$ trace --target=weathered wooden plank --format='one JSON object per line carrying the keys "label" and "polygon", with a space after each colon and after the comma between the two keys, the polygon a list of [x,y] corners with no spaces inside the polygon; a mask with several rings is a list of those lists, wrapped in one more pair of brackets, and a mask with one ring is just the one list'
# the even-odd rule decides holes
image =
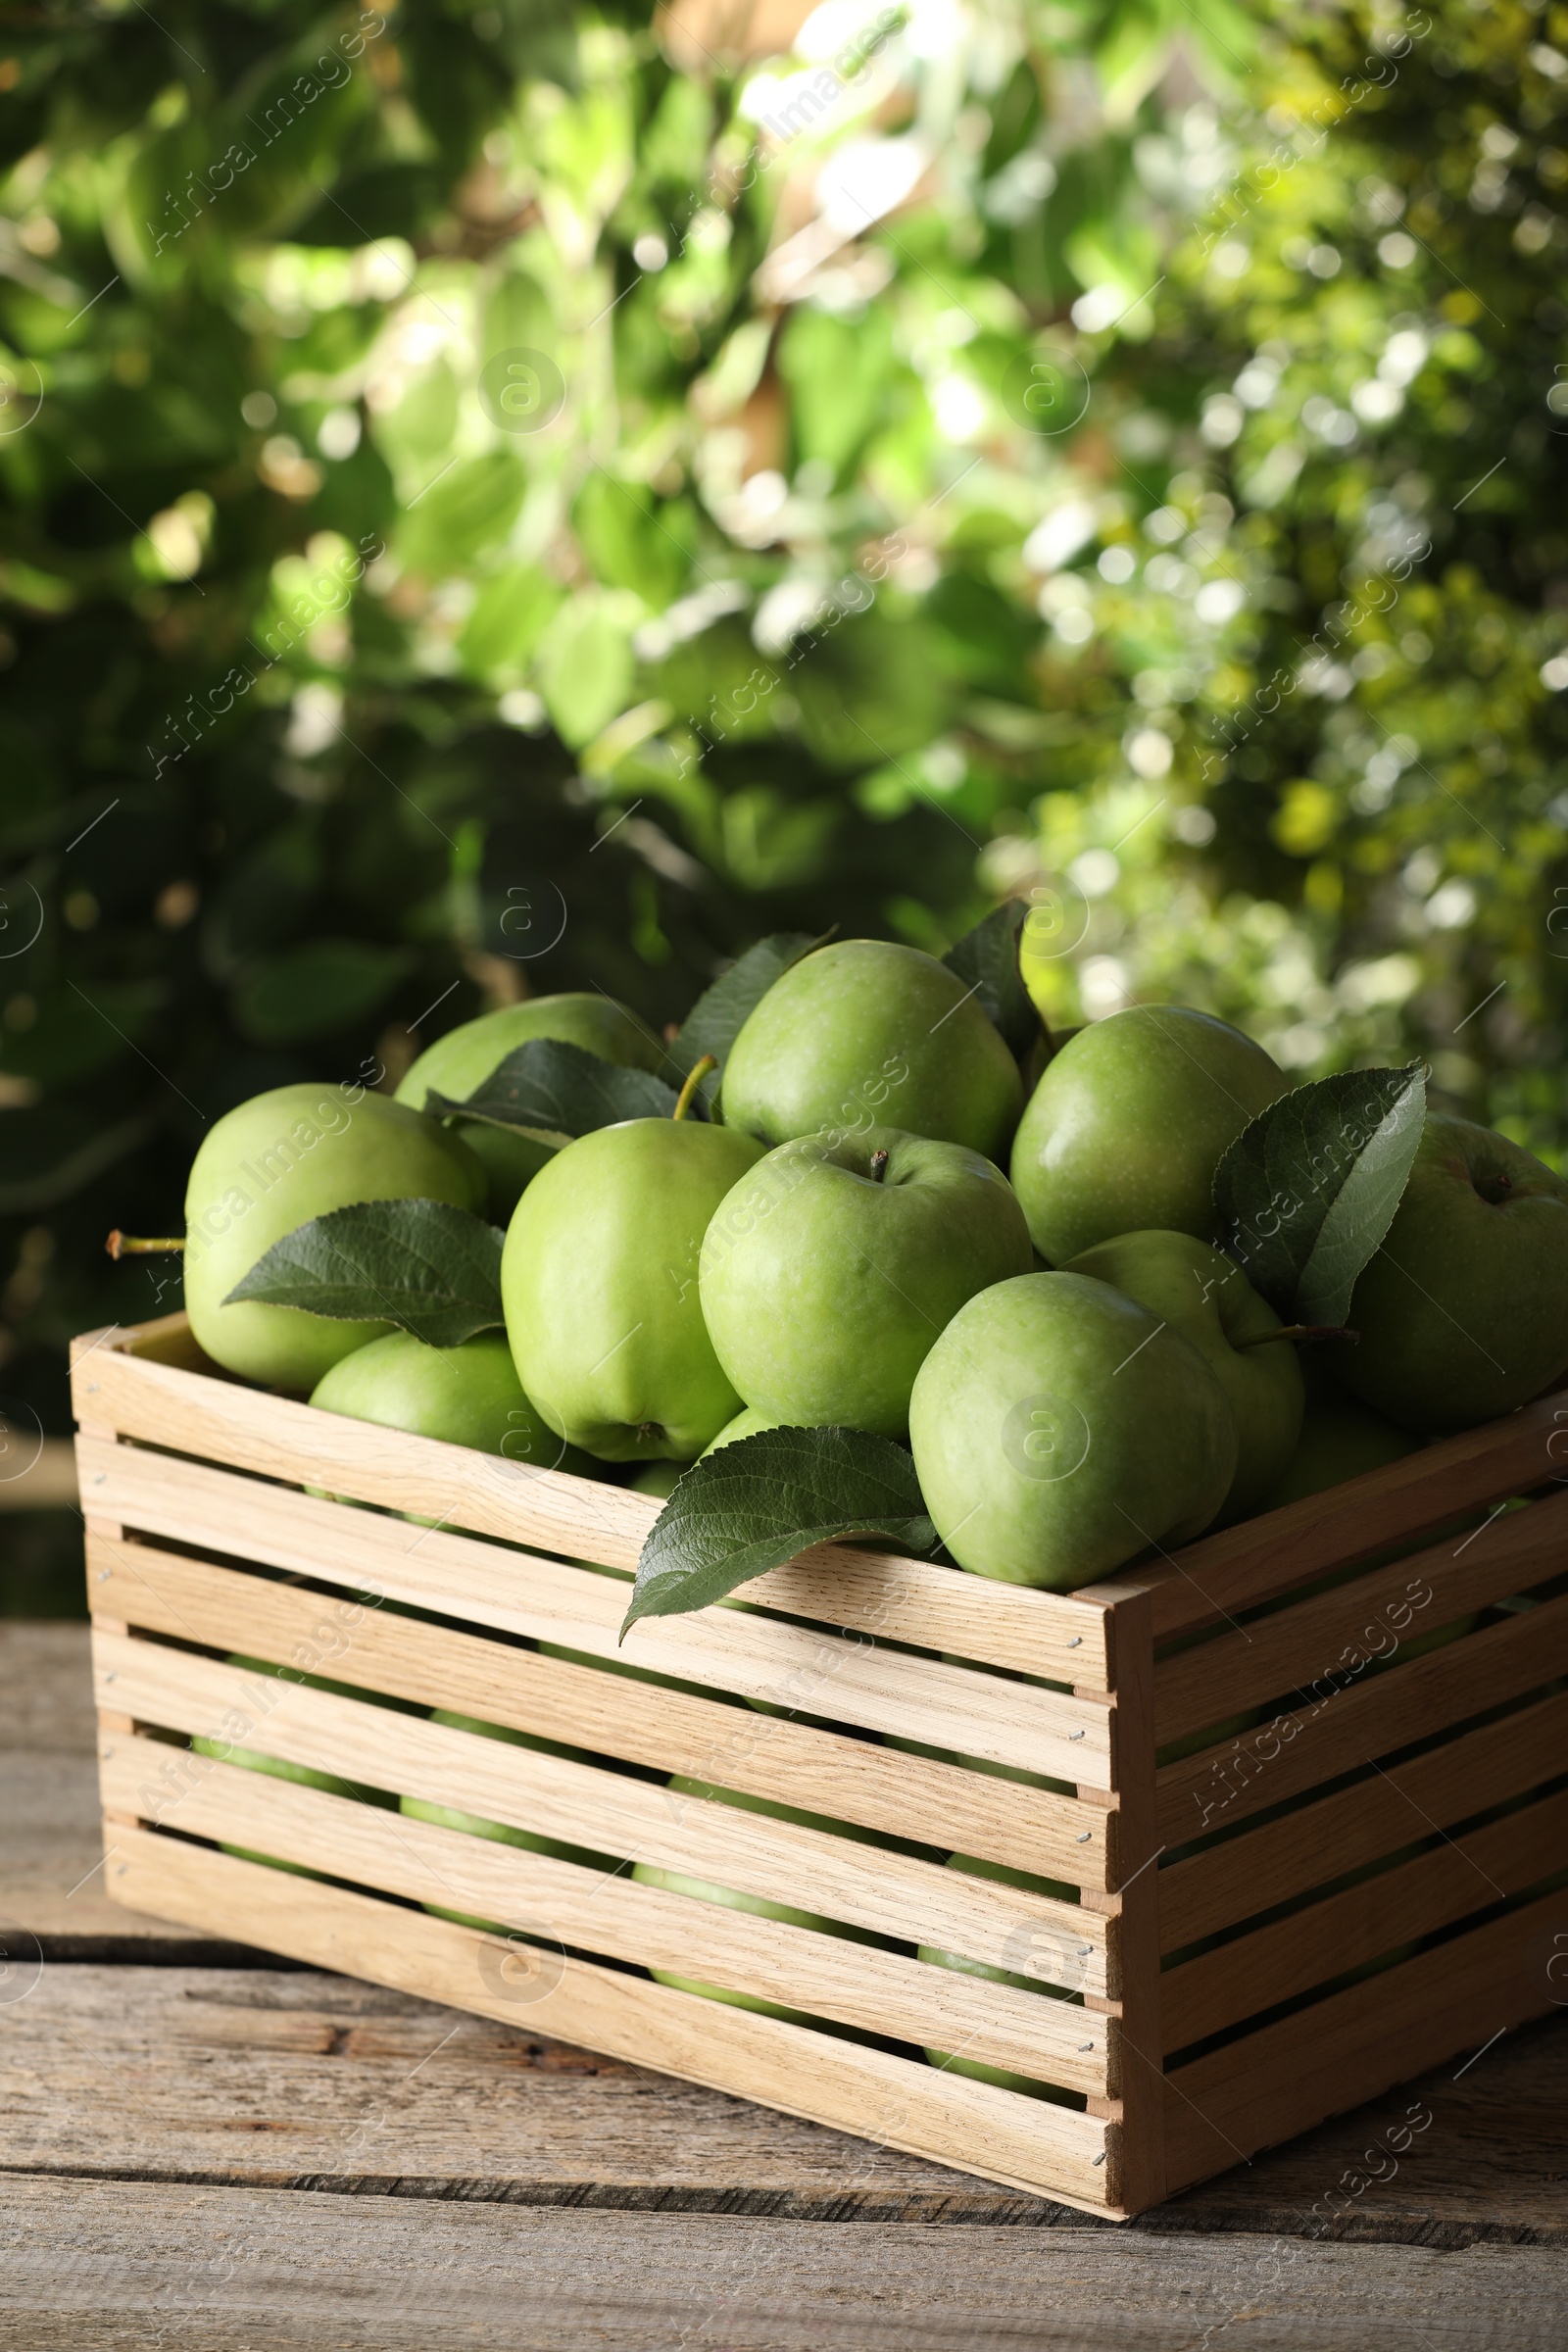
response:
{"label": "weathered wooden plank", "polygon": [[8,2216],[20,2241],[0,2281],[0,2341],[50,2352],[252,2352],[259,2342],[282,2352],[425,2352],[432,2342],[493,2346],[511,2352],[690,2352],[693,2345],[722,2345],[740,2352],[814,2352],[857,2345],[866,2352],[998,2352],[1003,2345],[1079,2352],[1184,2352],[1226,2331],[1274,2352],[1481,2352],[1556,2345],[1568,2325],[1568,2257],[1554,2250],[1485,2245],[1460,2253],[1271,2239],[1154,2238],[1098,2228],[912,2230],[887,2225],[613,2214],[149,2183],[37,2180],[7,2183]]}
{"label": "weathered wooden plank", "polygon": [[1156,1739],[1160,1745],[1221,1722],[1240,1710],[1357,1671],[1355,1660],[1396,1655],[1402,1642],[1419,1638],[1557,1573],[1568,1550],[1568,1493],[1561,1492],[1521,1511],[1506,1513],[1476,1533],[1454,1538],[1163,1661],[1156,1670]]}
{"label": "weathered wooden plank", "polygon": [[[347,1977],[224,1967],[110,1967],[49,1964],[28,1998],[7,2007],[0,2080],[0,2173],[55,2168],[78,2178],[178,2180],[396,2195],[775,2217],[1048,2225],[1064,2219],[1063,2207],[540,2035],[525,2015],[512,2025],[469,2016]],[[1490,2237],[1568,2244],[1568,2187],[1562,2168],[1562,2115],[1568,2111],[1568,2016],[1507,2034],[1454,2082],[1455,2064],[1206,2183],[1130,2226],[1141,2230],[1314,2231],[1311,2208],[1419,2094],[1436,2119],[1396,2171],[1349,2197],[1332,2231],[1454,2248]]]}
{"label": "weathered wooden plank", "polygon": [[[268,1477],[319,1486],[396,1510],[413,1510],[514,1542],[632,1570],[660,1504],[630,1490],[549,1472],[405,1433],[395,1433],[219,1379],[174,1360],[184,1352],[183,1334],[153,1325],[152,1353],[141,1354],[136,1332],[107,1344],[91,1333],[75,1345],[77,1420]],[[756,1581],[749,1594],[760,1604],[907,1643],[1101,1690],[1110,1685],[1102,1612],[1076,1597],[1010,1587],[895,1555],[825,1546]]]}
{"label": "weathered wooden plank", "polygon": [[512,2024],[466,2014],[356,1979],[307,1970],[48,1964],[30,1996],[7,2009],[0,2079],[0,2174],[48,2168],[110,2179],[142,2178],[545,2202],[574,2199],[654,2209],[938,2218],[950,2210],[993,2220],[1035,2209],[1035,2201],[900,2152],[544,2036],[524,2006]]}
{"label": "weathered wooden plank", "polygon": [[1441,1844],[1403,1865],[1167,1971],[1162,1980],[1164,2049],[1173,2052],[1350,1970],[1545,1880],[1568,1863],[1568,1790]]}
{"label": "weathered wooden plank", "polygon": [[1568,1946],[1568,1892],[1559,1890],[1167,2073],[1167,2157],[1172,2184],[1203,2178],[1257,2148],[1279,2142],[1332,2113],[1370,2085],[1376,2091],[1458,2050],[1483,2048],[1508,2029],[1548,2010],[1560,1994],[1548,1969],[1556,1952]]}
{"label": "weathered wooden plank", "polygon": [[1342,1874],[1538,1787],[1560,1774],[1568,1750],[1568,1692],[1559,1692],[1231,1839],[1160,1870],[1161,1947],[1168,1953],[1319,1886]]}
{"label": "weathered wooden plank", "polygon": [[[912,1957],[703,1902],[632,1881],[197,1757],[193,1782],[164,1814],[165,1826],[304,1865],[356,1884],[547,1938],[553,1951],[582,1950],[712,1983],[879,2035],[954,2050],[1078,2091],[1102,2095],[1114,2084],[1115,2019],[959,1972],[933,1968]],[[127,1813],[169,1750],[143,1739],[105,1742],[105,1801]]]}
{"label": "weathered wooden plank", "polygon": [[[95,1687],[140,1721],[243,1746],[394,1793],[413,1795],[627,1862],[642,1861],[831,1917],[899,1940],[927,1941],[993,1965],[1007,1965],[1020,1937],[1037,1929],[1042,1956],[1059,1951],[1063,1966],[1082,1966],[1084,1989],[1107,1992],[1108,1923],[1096,1911],[855,1840],[702,1798],[674,1797],[661,1785],[260,1675],[142,1640],[94,1632]],[[135,1812],[152,1821],[169,1821],[189,1779],[188,1758],[165,1746],[166,1768],[140,1790]]]}
{"label": "weathered wooden plank", "polygon": [[1108,1701],[1033,1689],[982,1671],[886,1649],[769,1615],[714,1607],[681,1617],[642,1620],[621,1647],[626,1586],[593,1571],[311,1495],[208,1466],[82,1435],[77,1441],[86,1510],[187,1546],[236,1553],[269,1565],[604,1657],[653,1667],[693,1682],[1098,1788],[1110,1787]]}
{"label": "weathered wooden plank", "polygon": [[92,1600],[135,1626],[254,1655],[589,1749],[763,1795],[805,1809],[1102,1890],[1110,1883],[1115,1818],[1105,1807],[856,1740],[800,1722],[659,1687],[299,1589],[128,1542],[91,1538],[87,1546]]}
{"label": "weathered wooden plank", "polygon": [[1317,1704],[1281,1715],[1272,1724],[1167,1766],[1157,1776],[1161,1839],[1173,1844],[1232,1824],[1335,1776],[1538,1689],[1568,1668],[1568,1594],[1522,1615],[1475,1633],[1368,1683],[1347,1688]]}
{"label": "weathered wooden plank", "polygon": [[1467,1431],[1279,1510],[1257,1517],[1187,1545],[1169,1568],[1144,1578],[1151,1592],[1156,1643],[1277,1596],[1339,1568],[1351,1566],[1391,1544],[1433,1535],[1467,1514],[1558,1481],[1562,1466],[1551,1447],[1568,1392],[1559,1391],[1500,1420]]}
{"label": "weathered wooden plank", "polygon": [[396,1936],[385,1933],[386,1906],[376,1900],[142,1831],[126,1831],[112,1882],[126,1899],[206,1925],[228,1920],[256,1941],[313,1965],[331,1966],[490,2017],[521,2005],[538,2026],[613,2056],[631,2057],[691,2081],[738,2092],[876,2140],[1100,2211],[1116,2129],[1098,2119],[772,2017],[739,2009],[576,1959],[510,1977],[508,1945],[493,1937],[415,1911],[400,1912]]}
{"label": "weathered wooden plank", "polygon": [[102,1875],[102,1816],[98,1786],[88,1630],[85,1624],[0,1620],[0,1770],[6,1797],[0,1808],[0,1921],[61,1953],[74,1949],[103,1954],[136,1945],[188,1950],[207,1940],[200,1932],[129,1913],[108,1896]]}

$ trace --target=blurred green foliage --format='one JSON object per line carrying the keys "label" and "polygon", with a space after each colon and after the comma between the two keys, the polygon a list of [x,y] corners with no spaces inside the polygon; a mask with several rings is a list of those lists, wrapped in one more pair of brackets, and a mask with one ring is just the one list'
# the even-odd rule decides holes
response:
{"label": "blurred green foliage", "polygon": [[185,1166],[205,1122],[261,1087],[381,1059],[395,1077],[420,1042],[507,994],[599,984],[663,1027],[733,954],[767,929],[876,931],[941,950],[1000,894],[1028,896],[1031,985],[1064,1022],[1148,995],[1185,998],[1242,1021],[1300,1074],[1424,1054],[1443,1099],[1559,1157],[1568,931],[1567,7],[1524,0],[1265,11],[1215,0],[929,0],[769,9],[770,57],[747,8],[416,0],[378,12],[279,0],[108,1],[93,11],[12,12],[0,33],[0,1390],[62,1432],[67,1335],[176,1302],[167,1261],[107,1265],[105,1230],[177,1228]]}

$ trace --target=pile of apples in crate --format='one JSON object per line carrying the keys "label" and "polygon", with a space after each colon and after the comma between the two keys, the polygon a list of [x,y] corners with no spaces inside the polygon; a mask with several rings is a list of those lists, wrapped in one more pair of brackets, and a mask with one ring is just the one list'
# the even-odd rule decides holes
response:
{"label": "pile of apples in crate", "polygon": [[718,981],[668,1044],[602,994],[542,997],[468,1021],[421,1054],[391,1099],[354,1087],[292,1086],[260,1096],[220,1119],[195,1158],[186,1204],[185,1297],[196,1339],[230,1371],[342,1413],[672,1497],[645,1556],[632,1616],[700,1606],[811,1540],[875,1535],[983,1576],[1066,1590],[1524,1403],[1568,1367],[1568,1183],[1503,1135],[1427,1110],[1422,1068],[1358,1071],[1295,1089],[1260,1047],[1217,1018],[1181,1006],[1139,1006],[1052,1039],[1021,984],[1017,905],[1002,907],[943,960],[883,941],[765,940]]}
{"label": "pile of apples in crate", "polygon": [[[858,1535],[987,1577],[1063,1591],[1409,1452],[1428,1437],[1505,1413],[1553,1385],[1568,1366],[1568,1183],[1502,1135],[1427,1110],[1422,1068],[1359,1070],[1295,1089],[1263,1050],[1221,1020],[1183,1006],[1136,1007],[1054,1039],[1022,985],[1018,906],[1001,907],[941,961],[898,944],[775,937],[747,952],[665,1042],[601,993],[553,996],[504,1007],[455,1029],[418,1057],[391,1099],[359,1086],[290,1085],[230,1110],[200,1147],[186,1196],[185,1298],[196,1340],[228,1372],[342,1414],[506,1456],[524,1470],[627,1482],[662,1499],[625,1620],[703,1607],[810,1544]],[[199,1750],[467,1832],[614,1869],[528,1832],[199,1739]],[[638,1861],[637,1880],[843,1936],[865,1932]],[[675,1789],[886,1845],[874,1833],[679,1778]],[[933,2048],[931,2062],[1058,2103],[1079,2096]],[[956,1853],[948,1865],[1076,1901],[1073,1887]],[[924,1945],[921,1958],[1067,1998],[1065,1991]],[[686,1989],[793,2017],[760,1997],[666,1975]],[[955,1754],[946,1759],[1051,1789],[1066,1785]],[[538,1746],[523,1733],[445,1715],[466,1730]]]}

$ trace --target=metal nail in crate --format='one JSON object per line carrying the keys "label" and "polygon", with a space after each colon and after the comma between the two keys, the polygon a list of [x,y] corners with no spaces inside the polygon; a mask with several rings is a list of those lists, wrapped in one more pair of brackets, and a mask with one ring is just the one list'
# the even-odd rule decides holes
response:
{"label": "metal nail in crate", "polygon": [[[112,1893],[127,1904],[675,2074],[1102,2214],[1124,2217],[1568,1996],[1568,1894],[1545,1884],[1567,1864],[1568,1601],[1568,1496],[1557,1452],[1568,1397],[1547,1399],[1102,1586],[1053,1595],[846,1547],[812,1553],[747,1586],[748,1608],[644,1621],[617,1646],[628,1573],[659,1506],[649,1497],[318,1411],[220,1376],[175,1318],[77,1342],[74,1375]],[[709,1902],[629,1876],[634,1861],[832,1920],[854,1938]],[[869,1832],[857,1838],[668,1789],[676,1774]],[[579,1859],[501,1841],[389,1809],[398,1796],[524,1831]],[[942,1866],[950,1851],[1067,1884],[1075,1902]],[[954,2053],[1055,2090],[1044,2097],[931,2065],[926,2049]],[[331,1776],[347,1795],[222,1761],[229,1748]],[[790,2018],[703,1998],[643,1972],[695,1979],[792,2011]],[[517,1745],[429,1718],[437,1710],[548,1742]],[[1011,1982],[924,1963],[922,1944],[1006,1973]]]}

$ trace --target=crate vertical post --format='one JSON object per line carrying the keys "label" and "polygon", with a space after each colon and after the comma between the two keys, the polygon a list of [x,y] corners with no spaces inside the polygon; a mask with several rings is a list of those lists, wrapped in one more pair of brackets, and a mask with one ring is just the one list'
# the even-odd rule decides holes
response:
{"label": "crate vertical post", "polygon": [[[93,1370],[93,1358],[103,1351],[111,1337],[110,1332],[84,1335],[73,1343],[71,1356],[74,1412],[77,1426],[77,1454],[79,1466],[83,1438],[114,1442],[116,1434],[109,1417],[94,1410],[100,1387]],[[129,1713],[100,1704],[96,1710],[106,1855],[105,1876],[111,1876],[112,1831],[136,1827],[136,1815],[115,1808],[102,1768],[113,1759],[115,1743],[134,1733],[134,1719]],[[78,1466],[78,1493],[87,1538],[113,1542],[123,1537],[121,1523],[94,1509],[90,1472],[84,1479]],[[98,1607],[93,1571],[89,1570],[88,1602],[95,1643],[99,1633],[124,1636],[129,1630],[125,1621]]]}
{"label": "crate vertical post", "polygon": [[1164,2199],[1164,2086],[1160,2004],[1159,1872],[1154,1764],[1154,1701],[1152,1599],[1147,1588],[1131,1583],[1085,1588],[1076,1597],[1106,1607],[1112,1698],[1111,1720],[1115,1855],[1114,1890],[1108,1897],[1118,1962],[1119,2129],[1112,2138],[1111,2200],[1117,2208],[1137,2212]]}

